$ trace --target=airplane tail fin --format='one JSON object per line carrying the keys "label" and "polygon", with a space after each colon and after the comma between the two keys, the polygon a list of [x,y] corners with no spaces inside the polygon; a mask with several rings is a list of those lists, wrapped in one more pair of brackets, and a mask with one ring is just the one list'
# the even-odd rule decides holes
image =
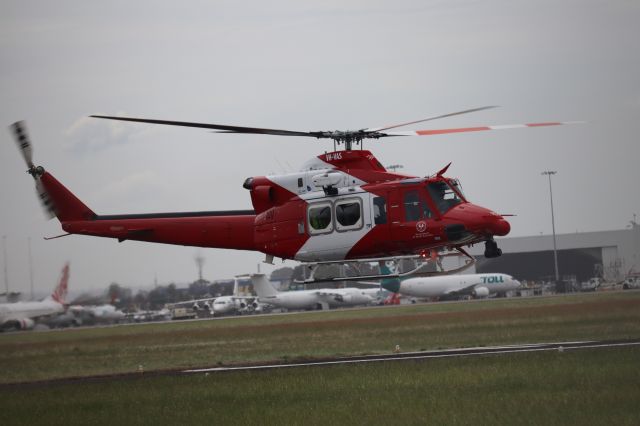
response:
{"label": "airplane tail fin", "polygon": [[251,278],[254,290],[259,298],[263,298],[277,296],[278,292],[269,282],[264,274],[252,274]]}
{"label": "airplane tail fin", "polygon": [[68,290],[69,268],[69,263],[66,263],[62,270],[62,272],[58,284],[51,295],[51,299],[61,304],[65,304],[65,302]]}
{"label": "airplane tail fin", "polygon": [[[399,278],[383,278],[380,282],[382,288],[393,293],[398,293],[401,283]],[[388,275],[393,274],[391,270],[384,261],[381,261],[379,266],[380,268],[380,273],[383,275]]]}
{"label": "airplane tail fin", "polygon": [[233,291],[232,295],[234,296],[238,296],[238,287],[239,281],[238,277],[234,277],[234,284]]}

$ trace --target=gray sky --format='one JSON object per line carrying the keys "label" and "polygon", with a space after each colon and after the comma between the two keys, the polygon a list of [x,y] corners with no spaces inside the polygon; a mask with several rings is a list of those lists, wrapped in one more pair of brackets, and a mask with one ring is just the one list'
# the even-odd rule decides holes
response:
{"label": "gray sky", "polygon": [[[496,109],[406,128],[412,129],[519,123],[556,120],[587,120],[588,124],[540,129],[523,129],[432,137],[399,138],[366,144],[383,164],[403,164],[405,173],[426,176],[453,160],[449,175],[459,177],[470,200],[501,213],[512,213],[512,237],[551,232],[548,183],[541,170],[558,170],[553,183],[557,233],[624,228],[640,209],[638,135],[640,131],[640,4],[636,1],[386,1],[193,1],[171,2],[147,1],[3,1],[0,16],[0,124],[26,119],[37,160],[99,214],[251,208],[249,193],[240,186],[246,177],[297,169],[306,159],[332,149],[331,142],[299,138],[213,134],[203,130],[117,123],[85,118],[90,114],[120,114],[141,117],[268,127],[307,131],[373,127],[486,105],[501,105]],[[6,129],[0,144],[0,235],[7,235],[10,288],[28,292],[27,237],[31,237],[37,291],[49,292],[65,260],[71,261],[72,288],[101,288],[113,281],[130,286],[150,286],[154,281],[186,283],[198,278],[194,259],[199,249],[74,236],[46,242],[41,237],[61,234],[58,220],[44,221],[21,157]],[[205,278],[214,279],[254,271],[263,257],[257,253],[205,249]]]}

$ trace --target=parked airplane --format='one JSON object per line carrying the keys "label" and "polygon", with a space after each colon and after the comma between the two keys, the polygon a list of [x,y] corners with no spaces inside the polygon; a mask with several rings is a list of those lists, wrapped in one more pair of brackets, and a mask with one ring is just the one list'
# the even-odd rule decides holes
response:
{"label": "parked airplane", "polygon": [[221,296],[216,298],[213,302],[212,307],[213,315],[218,316],[233,313],[240,313],[244,311],[253,310],[259,307],[255,296],[240,296],[238,291],[239,281],[240,278],[246,278],[246,276],[238,276],[234,278],[234,283],[233,294],[229,296]]}
{"label": "parked airplane", "polygon": [[511,276],[499,273],[487,273],[483,274],[452,275],[431,277],[416,277],[403,280],[395,279],[382,279],[381,286],[385,289],[392,292],[415,297],[428,297],[461,296],[487,297],[494,294],[502,293],[519,288],[521,284]]}
{"label": "parked airplane", "polygon": [[0,330],[9,330],[13,329],[24,330],[33,328],[37,319],[51,316],[65,311],[64,302],[68,289],[69,267],[68,262],[64,267],[58,284],[51,295],[42,301],[22,302],[0,304]]}
{"label": "parked airplane", "polygon": [[280,308],[293,309],[324,309],[332,307],[363,305],[372,303],[376,298],[379,289],[370,289],[348,288],[334,289],[330,288],[294,291],[282,292],[278,291],[269,283],[264,274],[255,274],[251,276],[254,289],[257,295],[260,303],[266,303]]}

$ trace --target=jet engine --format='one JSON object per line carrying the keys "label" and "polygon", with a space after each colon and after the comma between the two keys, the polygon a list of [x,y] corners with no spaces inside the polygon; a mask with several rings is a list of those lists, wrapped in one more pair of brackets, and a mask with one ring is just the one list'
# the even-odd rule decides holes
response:
{"label": "jet engine", "polygon": [[488,288],[487,287],[483,287],[479,286],[481,287],[475,287],[473,291],[473,295],[474,297],[478,297],[480,298],[489,296],[490,292]]}
{"label": "jet engine", "polygon": [[19,329],[24,330],[26,330],[33,329],[35,325],[35,321],[32,319],[28,318],[24,318],[19,321]]}
{"label": "jet engine", "polygon": [[3,329],[6,330],[16,329],[17,330],[28,330],[33,329],[35,325],[35,321],[29,318],[25,318],[17,320],[11,321],[4,324]]}

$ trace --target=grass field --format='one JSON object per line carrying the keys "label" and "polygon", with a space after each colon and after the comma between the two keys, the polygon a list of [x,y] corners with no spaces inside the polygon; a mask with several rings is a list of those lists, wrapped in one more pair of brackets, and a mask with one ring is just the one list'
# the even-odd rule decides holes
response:
{"label": "grass field", "polygon": [[[287,361],[328,356],[390,353],[397,344],[405,351],[507,344],[580,340],[635,339],[640,338],[640,292],[631,291],[542,298],[488,300],[482,302],[433,304],[229,319],[41,332],[0,334],[0,420],[0,425],[25,424],[170,424],[199,421],[217,424],[634,424],[640,424],[640,347],[516,354],[341,366],[191,375],[149,376],[151,370],[266,361]],[[9,385],[17,382],[137,371],[142,364],[146,372],[133,378]]]}
{"label": "grass field", "polygon": [[142,365],[145,370],[183,368],[275,360],[286,361],[331,356],[389,353],[398,345],[404,351],[519,343],[636,338],[640,337],[640,292],[620,292],[575,295],[559,297],[490,300],[473,303],[453,303],[404,306],[362,310],[346,310],[274,316],[255,316],[217,320],[140,325],[41,332],[19,333],[0,335],[0,383],[20,382],[64,377],[133,372]]}
{"label": "grass field", "polygon": [[10,388],[0,388],[0,423],[4,425],[137,424],[173,424],[188,423],[224,425],[271,425],[286,424],[309,425],[345,424],[360,425],[432,424],[487,425],[505,424],[538,425],[640,425],[639,397],[640,393],[640,347],[619,349],[583,350],[572,352],[552,352],[384,363],[352,366],[306,367],[286,370],[241,372],[187,376],[176,376]]}

